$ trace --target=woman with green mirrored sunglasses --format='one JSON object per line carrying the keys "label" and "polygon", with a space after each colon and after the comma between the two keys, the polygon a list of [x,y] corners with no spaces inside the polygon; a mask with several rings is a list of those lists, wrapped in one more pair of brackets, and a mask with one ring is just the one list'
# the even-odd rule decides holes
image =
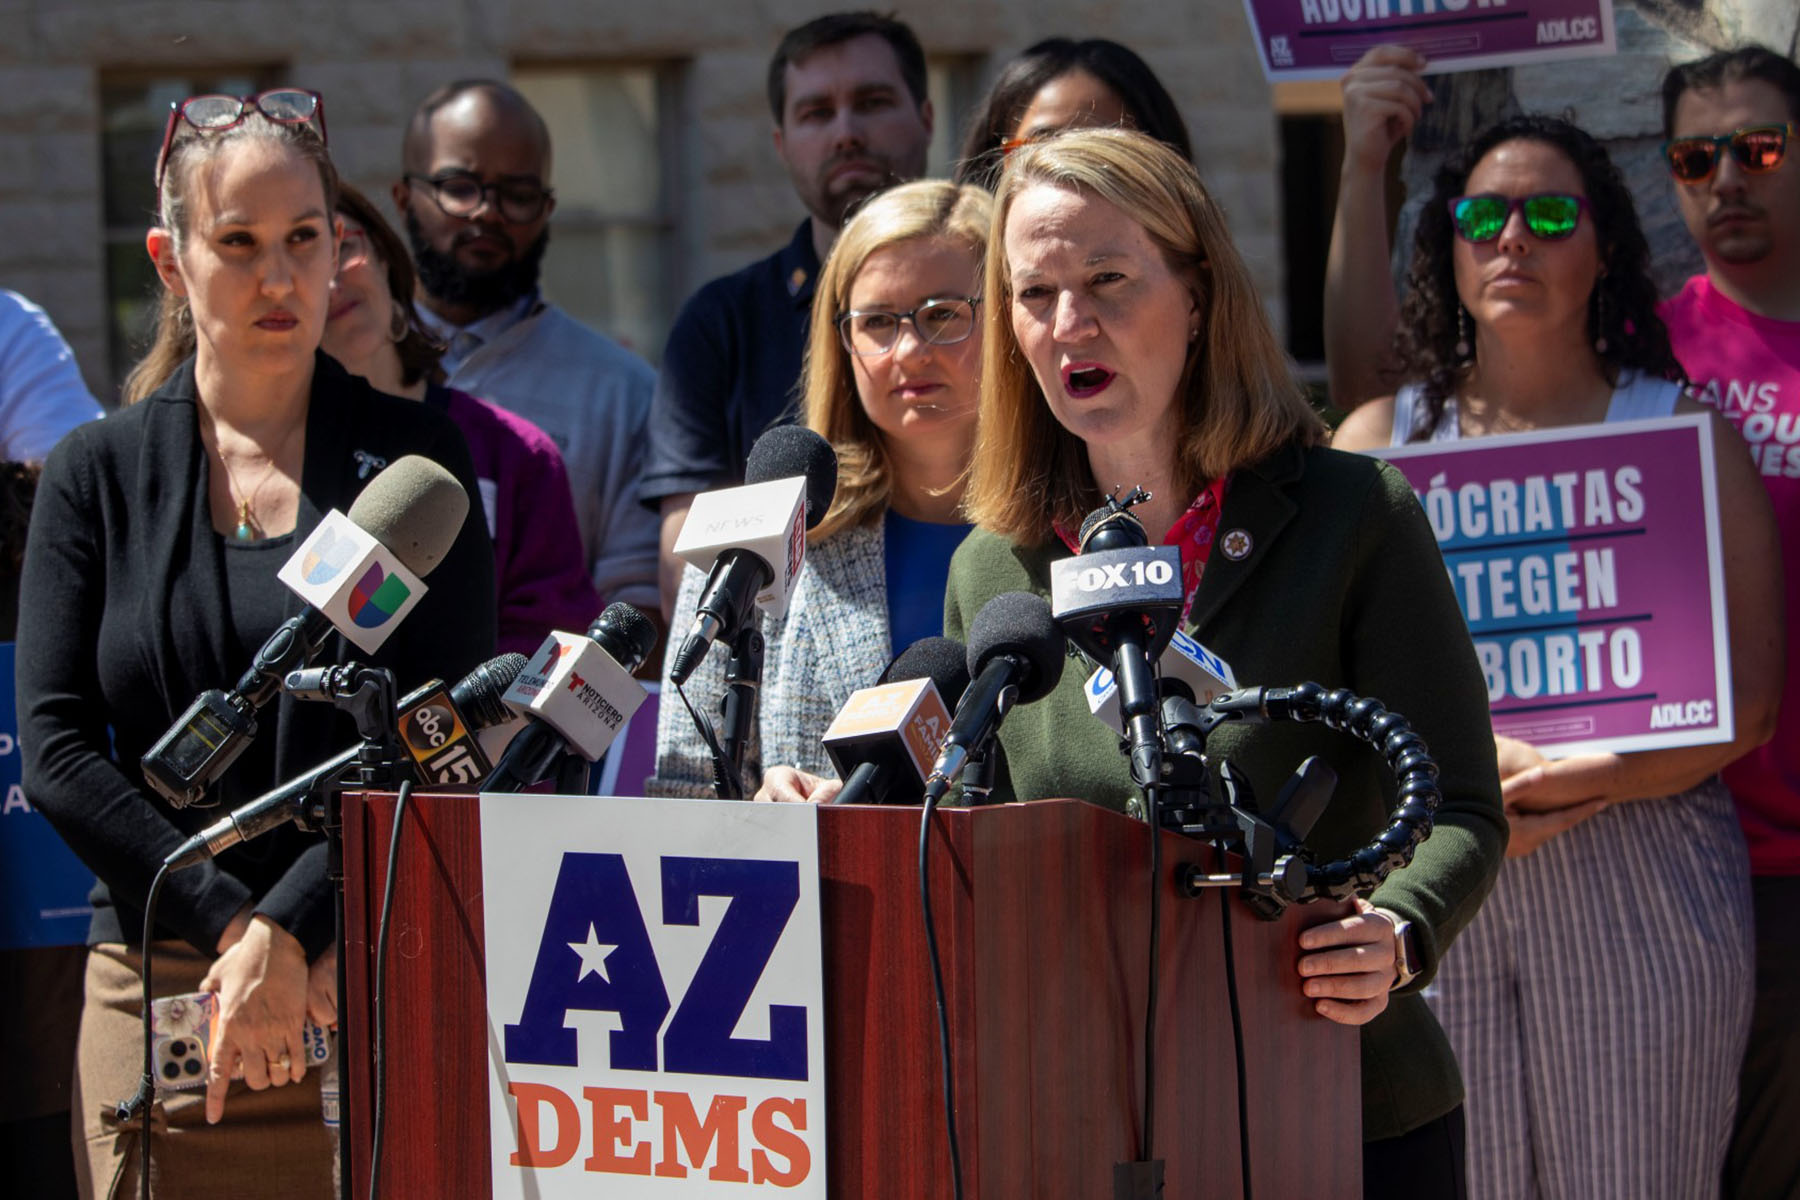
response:
{"label": "woman with green mirrored sunglasses", "polygon": [[1523,196],[1510,197],[1494,193],[1454,197],[1448,202],[1455,233],[1466,242],[1483,243],[1497,239],[1513,212],[1522,212],[1527,229],[1536,238],[1547,241],[1567,239],[1575,233],[1588,204],[1584,196],[1569,193],[1546,192]]}
{"label": "woman with green mirrored sunglasses", "polygon": [[[1780,553],[1768,503],[1742,439],[1716,415],[1710,421],[1723,554],[1735,738],[1700,747],[1660,738],[1632,751],[1571,752],[1497,706],[1495,750],[1512,838],[1496,886],[1440,966],[1428,998],[1455,1051],[1467,1093],[1469,1198],[1617,1196],[1661,1200],[1717,1196],[1753,989],[1749,859],[1732,800],[1715,772],[1770,736],[1782,685]],[[1340,425],[1333,445],[1353,450],[1705,412],[1685,391],[1649,275],[1649,252],[1624,180],[1593,138],[1563,120],[1524,115],[1479,133],[1441,169],[1421,214],[1394,346],[1396,394],[1363,404]],[[1496,699],[1519,695],[1501,681],[1528,621],[1494,623],[1489,589],[1464,593]],[[1582,611],[1583,633],[1598,628],[1596,609]],[[1604,478],[1617,461],[1592,458]],[[1666,573],[1705,568],[1666,562]],[[1498,562],[1521,550],[1492,548]]]}

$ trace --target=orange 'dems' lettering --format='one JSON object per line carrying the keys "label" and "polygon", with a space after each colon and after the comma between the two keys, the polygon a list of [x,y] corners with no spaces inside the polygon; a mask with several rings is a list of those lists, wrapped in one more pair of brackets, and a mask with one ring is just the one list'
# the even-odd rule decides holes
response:
{"label": "orange 'dems' lettering", "polygon": [[[685,1178],[693,1171],[704,1170],[709,1181],[795,1186],[808,1179],[811,1169],[810,1149],[801,1135],[807,1127],[804,1099],[767,1098],[750,1111],[747,1096],[712,1095],[701,1118],[695,1097],[686,1092],[590,1087],[582,1090],[591,1114],[591,1145],[582,1165],[587,1172]],[[573,1097],[553,1085],[515,1082],[508,1089],[516,1102],[518,1147],[508,1160],[512,1166],[539,1169],[559,1168],[572,1161],[583,1139],[581,1108]],[[750,1150],[748,1170],[743,1160],[744,1119],[749,1109]],[[555,1139],[545,1144],[552,1125]],[[653,1149],[661,1152],[653,1163]]]}

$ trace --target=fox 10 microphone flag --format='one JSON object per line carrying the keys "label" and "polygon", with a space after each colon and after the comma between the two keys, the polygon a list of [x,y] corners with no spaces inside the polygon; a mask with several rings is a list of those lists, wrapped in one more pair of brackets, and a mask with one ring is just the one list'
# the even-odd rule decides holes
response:
{"label": "fox 10 microphone flag", "polygon": [[495,1200],[555,1200],[602,1195],[619,1200],[764,1194],[827,1197],[823,981],[816,808],[809,805],[719,804],[711,801],[485,794],[481,798],[492,1184]]}
{"label": "fox 10 microphone flag", "polygon": [[364,653],[374,654],[426,592],[425,584],[401,563],[399,557],[341,512],[333,509],[280,569],[277,578],[325,617]]}

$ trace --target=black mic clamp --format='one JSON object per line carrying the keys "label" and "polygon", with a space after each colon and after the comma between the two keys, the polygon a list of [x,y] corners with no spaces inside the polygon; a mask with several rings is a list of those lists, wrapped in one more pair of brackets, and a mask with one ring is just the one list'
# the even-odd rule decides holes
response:
{"label": "black mic clamp", "polygon": [[398,690],[392,671],[352,662],[339,665],[290,671],[283,682],[283,689],[298,700],[326,701],[351,714],[363,743],[357,758],[360,767],[358,783],[373,787],[392,785],[397,769],[403,765],[403,753],[396,731],[398,723]]}

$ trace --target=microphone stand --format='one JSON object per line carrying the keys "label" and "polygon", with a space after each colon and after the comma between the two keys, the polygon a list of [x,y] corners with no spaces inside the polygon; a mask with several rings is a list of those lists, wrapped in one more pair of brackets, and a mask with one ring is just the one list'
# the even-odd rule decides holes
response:
{"label": "microphone stand", "polygon": [[[328,877],[333,891],[339,1007],[337,1043],[340,1089],[336,1155],[337,1193],[346,1199],[351,1193],[351,1140],[343,1132],[353,1127],[353,1107],[343,1055],[353,1039],[349,1000],[342,797],[349,790],[385,790],[394,787],[406,768],[407,756],[397,736],[398,691],[392,671],[351,663],[329,669],[318,687],[288,688],[300,700],[326,700],[352,716],[362,740],[355,760],[321,778],[310,788],[301,825],[325,833],[328,849]],[[372,1077],[372,1094],[380,1091],[381,1080]]]}
{"label": "microphone stand", "polygon": [[726,799],[743,799],[742,770],[763,672],[765,643],[753,611],[733,636],[725,673],[726,690],[722,702],[722,720],[721,741],[735,795],[720,797]]}

